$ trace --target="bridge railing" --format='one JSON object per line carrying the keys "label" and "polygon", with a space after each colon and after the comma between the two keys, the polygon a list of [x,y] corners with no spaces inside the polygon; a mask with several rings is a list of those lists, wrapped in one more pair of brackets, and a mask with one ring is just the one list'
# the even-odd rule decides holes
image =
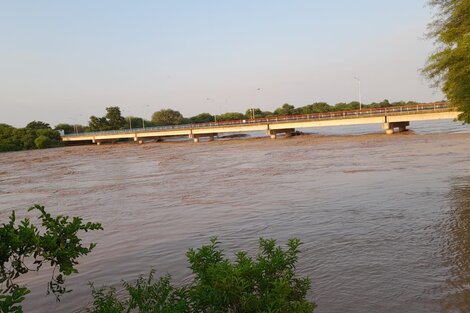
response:
{"label": "bridge railing", "polygon": [[370,117],[388,115],[394,115],[404,113],[422,113],[425,111],[431,112],[436,111],[447,111],[449,108],[446,102],[435,102],[437,103],[419,104],[392,107],[368,108],[360,110],[338,111],[296,115],[286,116],[280,116],[261,118],[223,121],[215,122],[190,124],[162,126],[116,130],[91,132],[82,133],[68,134],[62,137],[105,135],[112,134],[136,133],[171,130],[180,130],[200,128],[221,127],[239,125],[247,125],[273,123],[293,121],[303,121],[341,119],[351,118]]}

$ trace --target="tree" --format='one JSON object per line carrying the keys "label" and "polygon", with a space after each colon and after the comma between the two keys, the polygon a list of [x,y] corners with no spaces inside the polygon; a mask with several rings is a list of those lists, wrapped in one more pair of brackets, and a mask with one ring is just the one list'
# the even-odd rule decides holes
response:
{"label": "tree", "polygon": [[[125,118],[126,122],[126,127],[128,127],[132,126],[132,128],[140,128],[149,127],[152,125],[150,121],[144,120],[144,119],[140,117],[129,116]],[[129,124],[130,122],[130,126]]]}
{"label": "tree", "polygon": [[90,130],[94,131],[115,130],[123,128],[127,125],[125,118],[121,114],[120,108],[116,106],[106,107],[106,115],[102,117],[90,116],[89,126]]}
{"label": "tree", "polygon": [[310,114],[315,113],[328,112],[332,110],[332,109],[327,103],[323,102],[319,102],[315,103],[298,108],[299,112],[303,114]]}
{"label": "tree", "polygon": [[61,145],[61,138],[59,132],[55,130],[49,129],[40,129],[36,130],[36,136],[37,136],[34,141],[35,147],[39,149],[57,147]]}
{"label": "tree", "polygon": [[54,147],[55,146],[54,141],[47,137],[48,136],[41,135],[34,140],[34,141],[36,148],[41,149]]}
{"label": "tree", "polygon": [[64,277],[77,272],[76,266],[78,258],[91,252],[97,244],[93,243],[87,246],[83,246],[77,233],[103,229],[100,223],[82,223],[82,219],[78,217],[71,218],[61,215],[54,217],[47,213],[44,207],[39,205],[35,205],[27,211],[38,211],[41,224],[39,228],[30,222],[29,217],[17,222],[15,212],[12,212],[7,223],[0,224],[0,311],[4,313],[8,312],[23,313],[21,303],[30,291],[27,287],[18,285],[16,280],[23,275],[31,271],[37,271],[44,265],[48,264],[54,268],[53,276],[48,285],[48,292],[54,293],[58,299],[62,293],[69,292],[64,285]]}
{"label": "tree", "polygon": [[76,128],[77,128],[77,132],[79,127],[80,129],[80,133],[82,130],[82,126],[80,125],[73,125],[65,123],[59,123],[61,124],[57,124],[54,128],[56,130],[63,130],[65,134],[67,134],[74,133]]}
{"label": "tree", "polygon": [[274,111],[274,114],[280,116],[286,116],[298,114],[298,113],[294,106],[287,103],[286,103],[281,107],[279,108]]}
{"label": "tree", "polygon": [[217,116],[217,120],[219,121],[234,120],[241,120],[245,119],[245,115],[241,113],[237,112],[228,112]]}
{"label": "tree", "polygon": [[174,125],[182,124],[183,118],[182,114],[178,111],[177,111],[170,109],[163,109],[152,114],[152,122],[156,124],[157,126]]}
{"label": "tree", "polygon": [[121,114],[120,108],[117,106],[110,106],[112,107],[107,107],[106,110],[107,111],[106,116],[105,116],[111,129],[120,129],[126,126],[126,120]]}
{"label": "tree", "polygon": [[263,113],[260,108],[249,108],[251,109],[247,109],[245,113],[245,117],[249,119],[254,118],[260,118],[265,117]]}
{"label": "tree", "polygon": [[64,123],[59,123],[61,124],[57,124],[54,128],[56,130],[60,130],[64,131],[65,134],[67,134],[75,132],[75,126],[70,124]]}
{"label": "tree", "polygon": [[49,124],[41,121],[32,121],[26,125],[26,128],[31,129],[38,129],[51,128]]}
{"label": "tree", "polygon": [[214,116],[208,113],[201,113],[197,115],[190,118],[190,122],[193,123],[205,123],[214,122]]}
{"label": "tree", "polygon": [[430,5],[437,8],[439,13],[436,15],[434,21],[428,25],[428,37],[434,39],[438,46],[437,51],[430,56],[422,73],[433,82],[434,86],[440,87],[446,96],[451,106],[457,110],[463,112],[458,118],[465,123],[470,123],[470,17],[470,0],[429,0]]}
{"label": "tree", "polygon": [[101,117],[91,116],[90,118],[89,125],[89,129],[92,131],[99,131],[110,130],[111,128],[106,118],[107,117]]}

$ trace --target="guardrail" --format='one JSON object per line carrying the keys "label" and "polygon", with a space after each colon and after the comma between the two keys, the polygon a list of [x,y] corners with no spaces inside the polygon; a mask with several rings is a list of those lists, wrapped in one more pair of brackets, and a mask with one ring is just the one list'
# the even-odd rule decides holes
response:
{"label": "guardrail", "polygon": [[251,125],[271,123],[279,123],[291,121],[313,121],[339,119],[369,117],[388,115],[397,115],[405,113],[421,113],[441,111],[448,111],[449,108],[446,102],[436,102],[438,103],[419,104],[393,107],[369,108],[360,110],[340,111],[284,116],[237,120],[203,123],[176,125],[163,126],[140,128],[135,128],[118,130],[91,132],[68,134],[61,137],[89,136],[94,135],[119,134],[140,132],[139,133],[159,131],[170,130],[180,130],[200,128],[220,127],[240,125]]}

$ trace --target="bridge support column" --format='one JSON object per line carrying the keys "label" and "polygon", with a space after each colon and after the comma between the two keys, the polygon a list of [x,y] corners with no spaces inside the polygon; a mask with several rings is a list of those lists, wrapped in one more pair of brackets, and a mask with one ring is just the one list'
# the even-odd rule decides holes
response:
{"label": "bridge support column", "polygon": [[394,132],[394,128],[398,128],[398,131],[401,132],[407,131],[407,128],[405,127],[409,126],[409,122],[408,121],[404,121],[402,122],[387,122],[382,124],[382,129],[384,129],[387,135],[388,134],[393,134]]}
{"label": "bridge support column", "polygon": [[192,140],[196,143],[198,143],[200,142],[200,138],[207,137],[209,141],[213,141],[215,137],[216,135],[217,137],[217,133],[208,133],[206,134],[191,134],[190,133],[189,138],[194,139]]}
{"label": "bridge support column", "polygon": [[287,137],[290,137],[295,131],[295,129],[291,128],[289,129],[276,129],[268,130],[268,132],[267,132],[271,139],[277,139],[277,135],[280,134],[284,134],[286,138]]}

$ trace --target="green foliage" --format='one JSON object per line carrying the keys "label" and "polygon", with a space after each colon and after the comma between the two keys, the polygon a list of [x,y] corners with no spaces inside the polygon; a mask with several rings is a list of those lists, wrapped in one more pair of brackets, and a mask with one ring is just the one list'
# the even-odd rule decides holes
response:
{"label": "green foliage", "polygon": [[282,116],[293,115],[298,114],[298,112],[293,105],[291,105],[286,103],[281,107],[279,108],[274,111],[274,115]]}
{"label": "green foliage", "polygon": [[126,127],[126,121],[124,117],[122,117],[120,109],[118,106],[110,106],[112,107],[107,107],[106,110],[107,112],[105,116],[109,125],[112,129],[119,129],[125,127]]}
{"label": "green foliage", "polygon": [[177,111],[170,109],[163,109],[152,114],[152,121],[155,125],[159,126],[172,125],[177,125],[182,123],[183,122],[183,118],[182,114],[178,111]]}
{"label": "green foliage", "polygon": [[43,135],[41,135],[34,140],[34,141],[36,148],[40,149],[49,148],[54,146],[53,141],[49,138]]}
{"label": "green foliage", "polygon": [[327,103],[321,102],[317,102],[319,103],[315,103],[299,108],[298,111],[302,114],[311,114],[315,113],[328,112],[333,110],[333,108],[329,105]]}
{"label": "green foliage", "polygon": [[[59,215],[55,217],[46,212],[44,206],[35,205],[27,211],[38,211],[42,231],[27,218],[17,222],[15,212],[11,213],[8,223],[2,224],[0,228],[0,304],[1,312],[22,312],[20,304],[29,292],[27,288],[19,286],[15,281],[22,275],[32,271],[38,271],[43,265],[48,264],[55,269],[51,280],[48,284],[47,291],[55,294],[58,300],[60,295],[68,291],[64,285],[64,277],[77,272],[76,267],[78,258],[91,252],[96,244],[92,243],[87,246],[83,246],[78,235],[80,231],[102,230],[101,224],[95,223],[82,223],[82,219],[78,217],[71,217]],[[31,264],[35,268],[30,268],[27,264]]]}
{"label": "green foliage", "polygon": [[126,122],[126,128],[130,126],[132,126],[132,128],[139,128],[150,127],[154,124],[153,123],[140,117],[130,116],[129,116],[125,118]]}
{"label": "green foliage", "polygon": [[35,129],[33,130],[42,129],[51,128],[49,124],[41,121],[33,121],[29,123],[26,126],[27,129]]}
{"label": "green foliage", "polygon": [[466,123],[470,123],[470,17],[470,0],[430,0],[430,5],[436,7],[439,11],[435,19],[429,26],[429,37],[434,39],[438,46],[437,51],[429,57],[426,67],[423,70],[423,74],[434,83],[435,86],[440,86],[447,98],[450,104],[456,109],[463,112],[458,118]]}
{"label": "green foliage", "polygon": [[191,123],[205,123],[214,122],[215,120],[214,116],[208,113],[201,113],[197,115],[190,118],[189,121]]}
{"label": "green foliage", "polygon": [[274,240],[260,239],[260,251],[256,258],[249,257],[247,253],[243,251],[236,253],[236,258],[233,262],[226,258],[216,239],[212,239],[210,243],[196,250],[190,249],[187,253],[187,257],[194,275],[194,280],[186,286],[178,287],[173,287],[169,276],[165,276],[155,281],[153,270],[147,278],[142,276],[133,284],[123,283],[127,293],[127,297],[123,298],[118,297],[115,289],[111,288],[91,289],[94,300],[92,306],[88,311],[92,313],[125,312],[211,313],[237,312],[244,313],[272,312],[285,313],[301,313],[313,312],[315,304],[305,299],[310,286],[310,280],[306,278],[298,278],[295,274],[296,264],[298,260],[300,241],[296,239],[289,240],[285,250],[278,246]]}
{"label": "green foliage", "polygon": [[92,309],[87,310],[87,312],[102,313],[110,313],[129,312],[126,308],[126,302],[119,299],[115,288],[105,288],[105,287],[97,289],[94,288],[93,284],[91,284],[93,301],[92,305]]}
{"label": "green foliage", "polygon": [[147,313],[156,312],[163,313],[190,312],[190,304],[187,299],[187,293],[185,288],[176,288],[171,285],[171,279],[169,275],[164,276],[156,280],[154,277],[154,271],[151,271],[148,277],[140,276],[135,283],[128,283],[124,282],[123,284],[128,295],[128,299],[120,299],[117,295],[116,289],[103,287],[96,290],[92,284],[92,291],[93,301],[92,308],[87,310],[87,312],[99,313],[116,312],[136,312]]}
{"label": "green foliage", "polygon": [[65,123],[59,123],[53,128],[56,130],[63,130],[65,134],[68,134],[75,133],[75,131],[80,132],[84,131],[83,130],[83,126],[81,125],[73,125]]}
{"label": "green foliage", "polygon": [[360,106],[359,102],[355,101],[354,102],[346,103],[339,103],[334,106],[334,110],[339,111],[357,110],[361,107]]}
{"label": "green foliage", "polygon": [[265,112],[261,111],[261,109],[257,108],[250,108],[252,109],[247,109],[245,113],[245,117],[249,119],[254,118],[261,118],[266,117]]}
{"label": "green foliage", "polygon": [[23,313],[23,310],[21,304],[25,299],[25,296],[30,293],[30,290],[24,287],[19,287],[12,290],[11,294],[5,294],[0,289],[0,312],[5,313]]}
{"label": "green foliage", "polygon": [[106,115],[102,117],[90,116],[89,126],[90,130],[94,131],[115,130],[123,128],[127,125],[125,118],[121,114],[120,108],[117,106],[106,107]]}
{"label": "green foliage", "polygon": [[234,120],[242,120],[246,118],[244,114],[237,112],[229,112],[219,115],[217,115],[217,121]]}
{"label": "green foliage", "polygon": [[61,145],[61,140],[58,132],[49,128],[36,128],[37,124],[42,122],[33,122],[28,124],[31,128],[20,128],[18,129],[5,124],[0,125],[0,152],[9,151],[13,151],[29,149],[40,148],[56,147]]}

